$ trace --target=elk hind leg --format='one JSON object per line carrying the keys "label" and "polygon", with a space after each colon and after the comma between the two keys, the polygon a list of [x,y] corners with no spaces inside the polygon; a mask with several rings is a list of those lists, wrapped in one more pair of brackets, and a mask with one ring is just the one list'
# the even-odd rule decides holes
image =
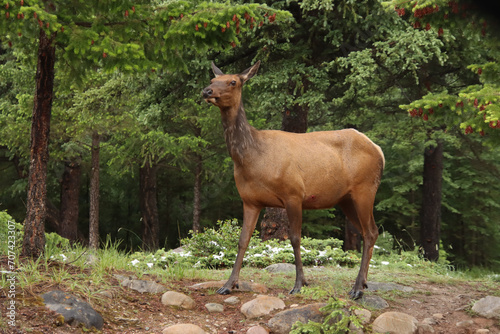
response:
{"label": "elk hind leg", "polygon": [[358,299],[362,297],[364,288],[367,288],[367,277],[370,260],[371,260],[374,246],[378,236],[378,230],[373,215],[373,201],[370,197],[367,198],[366,193],[358,199],[350,198],[343,201],[340,206],[342,210],[357,229],[358,229],[362,236],[363,242],[363,249],[360,267],[355,283],[348,295],[353,299]]}

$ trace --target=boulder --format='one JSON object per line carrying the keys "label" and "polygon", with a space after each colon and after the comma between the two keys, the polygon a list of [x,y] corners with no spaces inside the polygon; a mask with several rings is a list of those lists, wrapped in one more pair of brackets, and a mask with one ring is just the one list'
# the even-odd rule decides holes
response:
{"label": "boulder", "polygon": [[276,263],[278,264],[273,264],[263,269],[271,273],[294,272],[295,272],[296,268],[297,267],[293,264],[285,263]]}
{"label": "boulder", "polygon": [[185,294],[173,291],[167,291],[162,295],[161,300],[162,304],[169,306],[182,308],[185,309],[193,309],[195,306],[195,301],[191,298]]}
{"label": "boulder", "polygon": [[417,332],[418,326],[418,322],[416,318],[407,314],[399,312],[387,312],[382,314],[376,318],[372,325],[373,331],[376,333],[388,333],[409,334],[413,334]]}
{"label": "boulder", "polygon": [[482,316],[488,318],[495,318],[500,320],[500,297],[490,296],[486,296],[488,297],[483,298],[478,301],[473,305],[472,310]]}
{"label": "boulder", "polygon": [[260,295],[256,298],[242,305],[240,310],[246,318],[250,319],[259,317],[270,313],[274,310],[279,309],[284,309],[285,305],[283,301],[277,297],[273,297]]}
{"label": "boulder", "polygon": [[214,303],[208,303],[204,305],[207,308],[208,312],[213,313],[220,313],[224,311],[224,307],[222,304]]}
{"label": "boulder", "polygon": [[[265,294],[268,290],[266,286],[257,283],[242,281],[240,281],[237,288],[233,289],[236,291],[247,292],[253,292],[261,294]],[[226,283],[225,279],[224,281],[211,281],[200,283],[195,284],[189,287],[190,288],[195,290],[212,289],[219,289]]]}
{"label": "boulder", "polygon": [[65,322],[72,326],[78,326],[80,323],[90,330],[93,326],[97,329],[102,329],[104,322],[102,316],[98,313],[87,303],[79,299],[72,295],[59,290],[53,290],[55,291],[48,292],[42,295],[46,307],[55,312],[63,316]]}
{"label": "boulder", "polygon": [[176,324],[163,329],[162,334],[208,334],[203,329],[196,325],[192,324]]}
{"label": "boulder", "polygon": [[327,304],[324,303],[317,303],[308,305],[305,306],[297,307],[277,313],[273,318],[268,321],[268,326],[273,333],[281,334],[285,334],[289,333],[293,325],[298,321],[305,323],[309,321],[318,322],[323,322],[324,314],[319,310]]}

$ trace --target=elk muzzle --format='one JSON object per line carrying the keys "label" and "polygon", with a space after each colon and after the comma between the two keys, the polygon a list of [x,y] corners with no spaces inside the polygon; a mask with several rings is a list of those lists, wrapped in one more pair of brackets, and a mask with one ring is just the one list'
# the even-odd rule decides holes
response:
{"label": "elk muzzle", "polygon": [[204,88],[202,92],[203,97],[207,103],[210,103],[215,104],[217,101],[218,97],[213,97],[213,93],[214,93],[211,87],[209,85],[208,87]]}

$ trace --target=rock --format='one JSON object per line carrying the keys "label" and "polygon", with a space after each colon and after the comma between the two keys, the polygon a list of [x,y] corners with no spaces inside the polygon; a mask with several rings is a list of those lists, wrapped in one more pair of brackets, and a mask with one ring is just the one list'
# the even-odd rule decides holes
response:
{"label": "rock", "polygon": [[442,320],[444,319],[444,315],[440,313],[435,313],[437,314],[433,314],[432,317],[438,320]]}
{"label": "rock", "polygon": [[273,264],[263,269],[271,273],[294,272],[295,272],[296,268],[294,264],[284,263],[276,263],[278,264]]}
{"label": "rock", "polygon": [[[247,292],[253,292],[261,294],[265,294],[268,290],[267,287],[261,284],[251,282],[241,281],[240,280],[238,288],[233,289],[236,291]],[[190,288],[195,290],[210,289],[219,289],[226,283],[225,279],[224,281],[211,281],[195,284],[189,287]]]}
{"label": "rock", "polygon": [[490,330],[488,329],[479,329],[477,330],[476,330],[475,334],[486,334],[490,333]]}
{"label": "rock", "polygon": [[104,322],[102,316],[98,313],[87,303],[79,299],[72,295],[59,290],[53,290],[55,291],[48,292],[42,295],[46,307],[55,312],[60,314],[64,317],[64,321],[72,326],[76,326],[82,323],[86,328],[90,329],[94,327],[97,329],[102,329]]}
{"label": "rock", "polygon": [[483,298],[478,301],[473,305],[472,310],[482,316],[488,318],[493,318],[500,319],[500,297],[488,296]]}
{"label": "rock", "polygon": [[193,309],[195,306],[195,302],[193,299],[186,295],[182,293],[171,291],[167,291],[162,295],[161,300],[162,304],[169,306],[178,307],[185,309]]}
{"label": "rock", "polygon": [[163,328],[162,334],[207,334],[203,329],[196,325],[192,324],[175,324],[177,325],[170,326],[164,329]]}
{"label": "rock", "polygon": [[319,322],[323,322],[324,314],[319,310],[327,304],[324,303],[315,303],[317,304],[312,304],[287,310],[277,313],[274,317],[269,320],[268,325],[272,333],[285,334],[289,333],[292,327],[295,322],[299,321],[303,323],[307,323],[308,321]]}
{"label": "rock", "polygon": [[361,324],[365,324],[369,323],[371,318],[372,314],[369,310],[363,309],[355,309],[354,312],[355,315],[360,319],[361,323]]}
{"label": "rock", "polygon": [[220,313],[224,311],[224,309],[223,305],[216,303],[208,303],[204,305],[210,313]]}
{"label": "rock", "polygon": [[231,305],[235,305],[239,303],[240,301],[241,300],[237,297],[235,296],[231,296],[233,297],[230,297],[224,300],[224,302]]}
{"label": "rock", "polygon": [[409,287],[393,283],[388,283],[372,282],[368,281],[367,286],[368,286],[367,291],[391,291],[396,290],[406,292],[412,292],[414,289],[411,287]]}
{"label": "rock", "polygon": [[427,324],[424,324],[422,323],[418,325],[417,333],[420,334],[430,334],[435,333],[435,331],[431,325]]}
{"label": "rock", "polygon": [[147,292],[148,293],[161,293],[166,291],[167,289],[166,287],[153,281],[133,279],[134,280],[126,280],[122,281],[121,285],[125,287],[127,287],[133,290],[137,291],[141,293]]}
{"label": "rock", "polygon": [[366,307],[369,307],[375,309],[384,309],[389,307],[389,304],[382,298],[378,296],[367,295],[363,295],[361,299],[357,300],[357,304],[358,303]]}
{"label": "rock", "polygon": [[425,318],[421,323],[425,325],[434,325],[438,323],[437,319],[433,317],[428,317],[430,318]]}
{"label": "rock", "polygon": [[412,334],[416,333],[418,326],[418,321],[414,317],[404,313],[398,312],[387,312],[382,314],[376,318],[372,325],[373,331],[377,333],[385,333]]}
{"label": "rock", "polygon": [[247,334],[269,334],[269,331],[265,328],[261,326],[252,326],[251,329],[250,327],[246,333]]}
{"label": "rock", "polygon": [[240,310],[246,318],[250,319],[259,317],[268,314],[274,310],[279,309],[284,309],[285,305],[283,301],[277,297],[273,297],[260,295],[256,298],[242,305]]}
{"label": "rock", "polygon": [[456,324],[457,327],[468,327],[474,325],[474,321],[472,320],[466,320],[458,322]]}

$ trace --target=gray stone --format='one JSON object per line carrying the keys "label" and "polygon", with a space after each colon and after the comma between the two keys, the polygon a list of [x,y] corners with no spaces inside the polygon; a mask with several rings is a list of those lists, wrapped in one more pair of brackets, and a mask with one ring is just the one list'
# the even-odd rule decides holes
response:
{"label": "gray stone", "polygon": [[285,334],[289,333],[294,323],[298,321],[305,323],[309,321],[318,322],[322,322],[324,318],[324,314],[319,310],[327,304],[323,303],[316,303],[291,309],[279,312],[273,318],[269,320],[268,325],[272,333]]}
{"label": "gray stone", "polygon": [[273,264],[265,268],[265,270],[271,273],[293,272],[295,272],[296,268],[294,264],[284,263],[276,263],[278,264]]}
{"label": "gray stone", "polygon": [[252,326],[251,329],[250,327],[246,333],[247,334],[269,334],[269,331],[265,328],[261,326]]}
{"label": "gray stone", "polygon": [[239,303],[240,301],[240,299],[239,298],[235,296],[232,296],[224,300],[224,302],[231,305],[235,305]]}
{"label": "gray stone", "polygon": [[472,320],[464,320],[466,321],[461,321],[456,323],[456,326],[459,327],[468,327],[474,325],[474,321]]}
{"label": "gray stone", "polygon": [[79,325],[81,323],[87,328],[95,327],[97,329],[102,329],[104,322],[102,316],[98,313],[87,303],[79,299],[72,295],[59,290],[48,292],[42,295],[46,307],[55,312],[60,314],[64,317],[64,321],[70,325],[75,326]]}
{"label": "gray stone", "polygon": [[396,290],[406,292],[412,292],[414,289],[411,287],[409,287],[393,283],[385,283],[368,281],[367,286],[368,286],[367,291],[391,291]]}
{"label": "gray stone", "polygon": [[376,318],[372,325],[373,331],[376,333],[388,333],[409,334],[413,334],[417,332],[418,326],[418,322],[416,318],[407,314],[399,312],[387,312],[382,314]]}
{"label": "gray stone", "polygon": [[166,287],[153,281],[143,280],[134,279],[132,280],[125,280],[121,282],[122,286],[127,287],[133,290],[137,291],[141,293],[147,292],[148,293],[161,293],[166,291],[167,289]]}
{"label": "gray stone", "polygon": [[214,303],[208,303],[204,305],[210,313],[220,313],[224,311],[224,308],[222,304]]}
{"label": "gray stone", "polygon": [[369,307],[375,309],[384,309],[389,307],[389,304],[382,298],[378,296],[368,295],[363,295],[361,299],[357,300],[357,303],[366,307]]}
{"label": "gray stone", "polygon": [[478,301],[473,305],[472,310],[482,316],[488,318],[493,318],[500,319],[500,297],[488,296],[483,298]]}
{"label": "gray stone", "polygon": [[169,306],[182,308],[185,309],[193,309],[195,306],[195,301],[191,298],[185,294],[173,291],[167,291],[162,295],[161,300],[162,304]]}
{"label": "gray stone", "polygon": [[[237,288],[234,289],[234,291],[249,292],[253,292],[261,294],[265,294],[268,290],[266,286],[257,283],[242,281],[240,281]],[[189,287],[194,290],[215,289],[219,289],[226,283],[225,279],[224,281],[211,281],[200,283],[195,284]]]}
{"label": "gray stone", "polygon": [[424,324],[422,323],[418,325],[418,328],[417,333],[420,334],[430,334],[435,333],[435,331],[431,325],[427,324]]}
{"label": "gray stone", "polygon": [[192,324],[176,324],[163,329],[162,334],[204,334],[208,333],[203,330],[203,329],[196,325]]}
{"label": "gray stone", "polygon": [[263,296],[261,295],[256,298],[242,305],[240,310],[246,318],[250,319],[259,317],[270,313],[274,310],[280,309],[284,309],[285,305],[283,301],[277,297]]}

